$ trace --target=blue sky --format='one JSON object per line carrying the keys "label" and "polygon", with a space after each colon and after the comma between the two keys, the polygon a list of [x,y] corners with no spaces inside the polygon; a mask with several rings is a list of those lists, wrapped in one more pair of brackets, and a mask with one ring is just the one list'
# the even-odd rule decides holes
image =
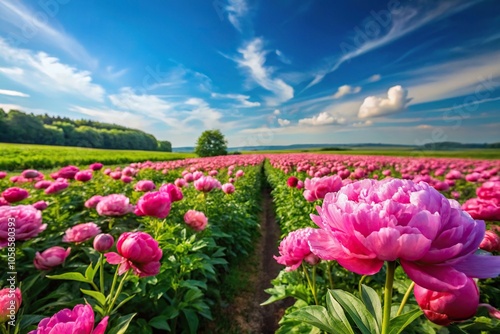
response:
{"label": "blue sky", "polygon": [[112,1],[42,0],[36,1],[0,0],[0,108],[88,119],[119,124],[140,129],[153,134],[159,139],[171,141],[174,147],[193,145],[204,129],[220,129],[228,139],[230,147],[249,145],[281,145],[303,143],[379,143],[420,144],[443,141],[478,142],[500,142],[500,9],[496,0],[400,0],[379,1],[283,0],[190,0]]}

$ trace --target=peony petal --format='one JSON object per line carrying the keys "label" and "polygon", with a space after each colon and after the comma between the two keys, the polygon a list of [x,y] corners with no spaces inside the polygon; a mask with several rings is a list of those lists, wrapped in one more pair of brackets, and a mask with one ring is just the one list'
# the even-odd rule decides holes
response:
{"label": "peony petal", "polygon": [[427,253],[431,246],[432,241],[428,239],[423,235],[419,234],[404,234],[398,239],[399,246],[399,250],[398,257],[405,260],[410,261],[415,261],[420,259]]}
{"label": "peony petal", "polygon": [[333,238],[331,234],[325,231],[320,229],[315,229],[309,236],[308,242],[312,252],[320,258],[324,260],[335,260],[340,257],[345,257],[346,255],[343,251],[341,246],[335,238]]}
{"label": "peony petal", "polygon": [[104,334],[107,326],[108,324],[108,316],[105,316],[95,328],[92,332],[92,334]]}
{"label": "peony petal", "polygon": [[464,260],[459,262],[452,265],[455,269],[462,272],[466,275],[470,277],[482,279],[491,278],[497,278],[500,274],[500,256],[484,255],[471,254],[471,255],[466,257]]}
{"label": "peony petal", "polygon": [[457,270],[450,266],[438,265],[421,265],[410,261],[400,260],[402,267],[411,280],[412,280],[417,284],[427,289],[435,291],[449,291],[462,288],[467,283],[468,277],[462,272]]}
{"label": "peony petal", "polygon": [[371,275],[375,274],[380,271],[384,263],[384,261],[376,259],[371,259],[349,258],[343,258],[337,260],[339,264],[348,270],[356,273],[360,275]]}
{"label": "peony petal", "polygon": [[109,252],[105,254],[104,255],[108,263],[111,264],[117,264],[121,263],[124,259],[123,257],[118,254],[114,252]]}
{"label": "peony petal", "polygon": [[373,232],[363,241],[364,246],[369,249],[369,252],[376,253],[379,260],[389,261],[393,261],[397,259],[399,254],[399,245],[398,240],[401,234],[396,229],[392,228],[381,228],[379,231]]}

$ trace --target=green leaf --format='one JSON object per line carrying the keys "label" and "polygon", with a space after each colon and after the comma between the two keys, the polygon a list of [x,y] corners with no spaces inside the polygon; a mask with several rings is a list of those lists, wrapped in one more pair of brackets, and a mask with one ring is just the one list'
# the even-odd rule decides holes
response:
{"label": "green leaf", "polygon": [[354,334],[354,332],[348,320],[342,307],[335,299],[331,293],[331,291],[329,291],[326,297],[327,308],[329,312],[333,318],[339,320],[345,327],[346,332],[353,334]]}
{"label": "green leaf", "polygon": [[171,330],[169,325],[168,324],[168,319],[166,316],[162,315],[152,318],[149,322],[149,325],[154,328],[159,329],[170,331]]}
{"label": "green leaf", "polygon": [[410,312],[403,314],[392,319],[391,320],[389,326],[389,334],[398,334],[402,332],[406,327],[423,314],[423,313],[419,308]]}
{"label": "green leaf", "polygon": [[31,325],[39,323],[42,319],[46,318],[45,316],[28,314],[24,314],[21,319],[20,321],[20,325],[21,329],[23,329]]}
{"label": "green leaf", "polygon": [[356,297],[352,294],[342,290],[336,289],[334,290],[330,290],[334,298],[341,304],[343,308],[349,315],[359,329],[363,334],[369,334],[380,333],[380,330],[374,317],[368,310],[361,300]]}
{"label": "green leaf", "polygon": [[94,278],[100,266],[100,262],[98,261],[95,268],[93,268],[92,263],[90,264],[89,265],[87,269],[86,268],[85,276],[89,281],[93,281]]}
{"label": "green leaf", "polygon": [[382,322],[382,307],[380,298],[375,290],[370,287],[366,285],[362,284],[362,299],[369,312],[373,315],[376,321],[379,328],[381,328]]}
{"label": "green leaf", "polygon": [[136,314],[137,313],[133,313],[133,314],[126,315],[121,317],[117,319],[116,325],[107,331],[107,334],[125,334],[132,319]]}
{"label": "green leaf", "polygon": [[106,299],[106,298],[102,293],[97,291],[91,290],[80,289],[82,293],[83,293],[92,297],[102,306],[104,306]]}
{"label": "green leaf", "polygon": [[51,279],[62,280],[69,280],[82,282],[87,283],[91,283],[91,281],[90,281],[80,273],[78,272],[68,272],[70,273],[66,273],[58,275],[47,275],[46,277]]}
{"label": "green leaf", "polygon": [[191,310],[185,309],[182,310],[186,318],[189,329],[189,333],[192,334],[196,334],[197,332],[198,327],[199,323],[199,320],[195,312]]}
{"label": "green leaf", "polygon": [[134,295],[132,295],[126,298],[115,307],[113,311],[114,313],[117,310],[126,303],[130,300],[135,297],[135,293]]}
{"label": "green leaf", "polygon": [[345,325],[340,321],[332,317],[332,316],[325,307],[321,306],[314,305],[304,307],[286,316],[286,320],[289,320],[303,322],[316,327],[328,333],[337,334],[351,334],[352,332],[345,328]]}

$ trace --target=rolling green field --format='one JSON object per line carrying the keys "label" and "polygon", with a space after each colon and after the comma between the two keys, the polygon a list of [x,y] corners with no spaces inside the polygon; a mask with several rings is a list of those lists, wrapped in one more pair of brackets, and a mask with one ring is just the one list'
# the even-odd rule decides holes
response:
{"label": "rolling green field", "polygon": [[153,161],[160,161],[181,159],[197,156],[192,153],[178,153],[151,151],[113,150],[95,149],[75,147],[52,146],[23,144],[14,144],[0,143],[0,170],[19,170],[28,168],[45,169],[69,165],[75,165],[79,166],[86,165],[96,162],[100,162],[104,164],[121,164],[148,160]]}

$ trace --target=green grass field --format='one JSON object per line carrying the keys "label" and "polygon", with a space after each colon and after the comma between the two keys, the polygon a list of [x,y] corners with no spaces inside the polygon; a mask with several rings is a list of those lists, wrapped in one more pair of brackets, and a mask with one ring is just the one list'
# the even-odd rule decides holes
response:
{"label": "green grass field", "polygon": [[100,162],[106,165],[122,164],[143,161],[159,161],[174,160],[197,156],[192,153],[177,153],[150,151],[114,150],[97,149],[74,147],[51,146],[41,145],[0,143],[0,170],[20,170],[28,168],[42,169],[46,169],[64,166],[70,164],[79,166],[83,166],[95,162]]}

